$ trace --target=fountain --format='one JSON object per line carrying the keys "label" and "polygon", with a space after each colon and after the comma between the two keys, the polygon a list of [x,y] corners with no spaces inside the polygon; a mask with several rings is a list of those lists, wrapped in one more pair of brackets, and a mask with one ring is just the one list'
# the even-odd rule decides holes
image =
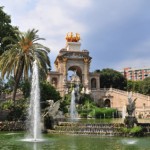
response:
{"label": "fountain", "polygon": [[34,61],[33,66],[32,79],[32,83],[30,99],[30,104],[28,109],[28,113],[27,128],[29,129],[27,137],[25,140],[26,141],[31,141],[36,142],[41,141],[43,140],[41,134],[41,123],[40,106],[40,92],[39,83],[38,68],[37,63],[38,62]]}
{"label": "fountain", "polygon": [[76,99],[79,99],[79,86],[80,80],[79,75],[78,77],[75,70],[74,73],[71,78],[71,82],[73,87],[73,89],[71,93],[71,97],[70,112],[70,117],[72,121],[77,118],[78,118],[78,114],[76,108],[76,102],[75,104]]}
{"label": "fountain", "polygon": [[75,99],[76,99],[75,96],[75,90],[74,87],[71,94],[71,98],[70,111],[70,116],[71,120],[73,120],[77,118],[78,116],[78,114],[76,110]]}
{"label": "fountain", "polygon": [[122,119],[125,119],[126,115],[126,106],[123,106],[122,109]]}

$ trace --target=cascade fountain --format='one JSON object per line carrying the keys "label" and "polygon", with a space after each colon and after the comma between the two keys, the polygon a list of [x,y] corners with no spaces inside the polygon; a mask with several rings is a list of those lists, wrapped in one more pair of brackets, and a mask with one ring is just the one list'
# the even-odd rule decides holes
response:
{"label": "cascade fountain", "polygon": [[27,137],[25,141],[32,141],[34,142],[43,141],[42,137],[41,136],[41,123],[40,106],[40,93],[39,82],[39,78],[37,62],[35,61],[34,60],[33,67],[32,80],[32,84],[30,96],[30,104],[28,109],[28,113],[27,128],[29,129]]}
{"label": "cascade fountain", "polygon": [[80,79],[75,70],[74,73],[71,78],[71,82],[73,87],[73,89],[71,93],[71,97],[70,112],[70,117],[72,121],[73,121],[73,120],[78,118],[78,113],[76,109],[76,105],[75,100],[78,99],[79,99],[79,89]]}
{"label": "cascade fountain", "polygon": [[78,116],[78,114],[76,110],[75,101],[76,97],[75,99],[75,90],[74,87],[71,94],[71,98],[70,111],[70,116],[71,120],[73,120],[77,118]]}

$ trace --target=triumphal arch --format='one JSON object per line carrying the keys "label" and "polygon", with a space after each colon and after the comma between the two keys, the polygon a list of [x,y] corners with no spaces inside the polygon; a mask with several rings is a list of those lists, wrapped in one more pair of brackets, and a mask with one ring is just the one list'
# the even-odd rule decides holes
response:
{"label": "triumphal arch", "polygon": [[75,35],[71,32],[66,35],[66,46],[59,51],[59,53],[56,58],[55,63],[54,61],[55,65],[56,71],[50,71],[48,74],[48,76],[47,81],[53,85],[61,94],[63,96],[67,90],[70,83],[71,82],[73,82],[71,79],[72,76],[69,77],[69,71],[73,71],[79,78],[79,80],[74,82],[80,82],[83,86],[86,92],[88,92],[92,90],[90,89],[95,89],[95,90],[100,88],[99,74],[89,72],[90,65],[92,58],[89,54],[89,51],[84,49],[85,50],[82,50],[80,49],[81,45],[80,40],[80,36],[77,32]]}

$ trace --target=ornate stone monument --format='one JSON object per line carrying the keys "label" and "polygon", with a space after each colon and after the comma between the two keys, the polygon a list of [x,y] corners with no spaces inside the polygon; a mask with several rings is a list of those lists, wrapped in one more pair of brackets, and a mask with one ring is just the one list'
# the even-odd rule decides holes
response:
{"label": "ornate stone monument", "polygon": [[[55,65],[56,71],[50,71],[48,74],[47,81],[51,84],[56,87],[56,88],[60,93],[62,97],[65,93],[71,81],[69,81],[68,76],[68,71],[76,71],[76,75],[78,76],[81,83],[85,89],[86,90],[91,90],[91,89],[93,85],[95,89],[99,89],[100,87],[99,79],[99,75],[95,73],[90,73],[89,71],[91,60],[92,59],[89,55],[89,51],[87,50],[80,50],[81,44],[79,41],[80,41],[80,36],[77,32],[75,35],[71,32],[69,34],[68,32],[65,38],[66,40],[66,47],[61,49],[58,54],[54,63],[55,63]],[[94,82],[94,86],[93,84]]]}

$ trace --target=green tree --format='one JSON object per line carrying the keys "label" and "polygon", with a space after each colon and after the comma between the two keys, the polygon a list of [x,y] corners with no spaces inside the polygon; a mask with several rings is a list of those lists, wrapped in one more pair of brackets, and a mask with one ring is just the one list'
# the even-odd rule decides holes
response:
{"label": "green tree", "polygon": [[31,86],[31,81],[27,80],[23,80],[20,84],[20,88],[23,93],[24,97],[24,98],[28,98],[30,96]]}
{"label": "green tree", "polygon": [[142,92],[141,88],[143,88],[141,86],[143,82],[144,81],[134,81],[133,88],[133,92],[136,92],[141,93]]}
{"label": "green tree", "polygon": [[4,41],[8,39],[10,40],[11,39],[12,41],[12,43],[6,46],[10,49],[6,51],[0,56],[0,68],[2,77],[4,78],[4,76],[8,77],[13,74],[14,76],[14,82],[15,80],[13,91],[13,96],[12,98],[15,105],[15,101],[16,93],[21,77],[27,80],[29,76],[29,75],[32,71],[32,65],[34,60],[36,60],[39,67],[42,72],[46,74],[47,72],[47,66],[50,66],[50,61],[48,55],[49,51],[50,52],[49,48],[46,47],[41,44],[38,43],[39,40],[45,40],[37,35],[38,30],[33,29],[31,30],[26,31],[28,32],[22,33],[18,31],[16,34],[17,39],[10,38],[9,37],[4,39]]}
{"label": "green tree", "polygon": [[[60,93],[57,91],[56,90],[52,85],[47,82],[41,80],[40,83],[40,95],[41,95],[40,99],[42,104],[42,108],[44,108],[46,105],[47,107],[46,100],[54,100],[55,103],[56,101],[61,99]],[[23,81],[20,86],[20,88],[22,91],[25,98],[28,98],[30,96],[31,82],[29,81]]]}
{"label": "green tree", "polygon": [[25,99],[21,99],[17,101],[15,107],[12,100],[8,100],[0,104],[0,109],[2,110],[6,110],[8,111],[9,109],[8,117],[7,115],[7,120],[12,121],[25,120],[27,112],[27,106],[28,108],[27,100]]}
{"label": "green tree", "polygon": [[57,91],[56,90],[52,85],[47,82],[41,81],[40,84],[41,97],[41,101],[44,102],[47,100],[54,100],[55,103],[56,101],[61,99],[60,93]]}
{"label": "green tree", "polygon": [[133,89],[133,81],[132,80],[128,80],[127,83],[127,91],[132,91]]}
{"label": "green tree", "polygon": [[148,77],[144,79],[141,85],[142,91],[143,94],[150,95],[150,77]]}
{"label": "green tree", "polygon": [[2,41],[4,37],[9,37],[7,36],[15,38],[15,30],[18,28],[11,25],[11,20],[10,16],[6,14],[3,10],[3,7],[0,7],[0,56],[6,49],[6,45],[10,44],[11,42],[10,40],[3,42]]}
{"label": "green tree", "polygon": [[94,72],[100,73],[100,84],[101,88],[110,88],[112,86],[113,88],[117,88],[123,90],[125,90],[127,85],[127,81],[125,77],[119,72],[109,68],[104,69],[102,71],[98,70],[97,70]]}
{"label": "green tree", "polygon": [[143,81],[136,81],[128,80],[127,83],[127,91],[131,91],[135,92],[142,93],[142,85]]}

